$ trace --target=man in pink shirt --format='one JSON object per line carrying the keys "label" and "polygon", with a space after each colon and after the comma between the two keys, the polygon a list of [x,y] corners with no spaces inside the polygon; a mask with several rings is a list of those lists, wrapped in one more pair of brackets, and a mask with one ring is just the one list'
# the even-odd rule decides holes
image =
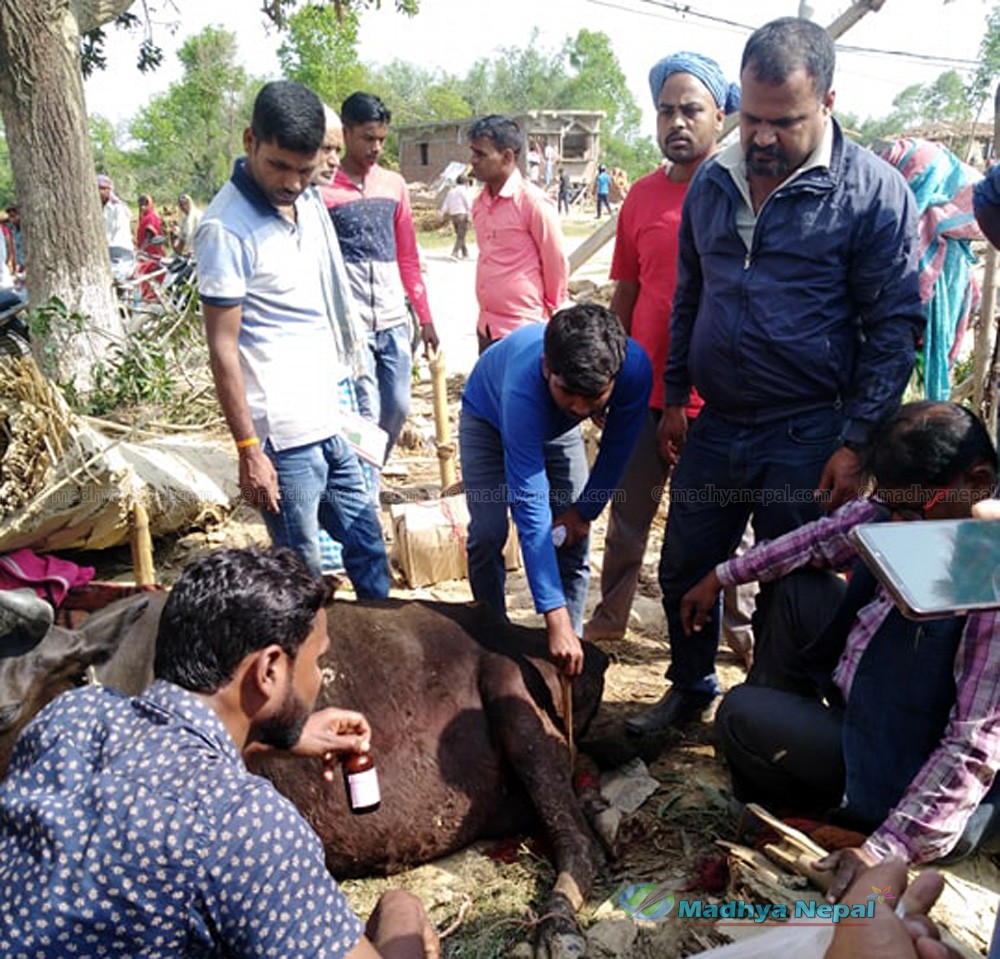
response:
{"label": "man in pink shirt", "polygon": [[473,176],[485,185],[471,208],[479,251],[476,279],[476,293],[480,308],[477,330],[481,352],[493,342],[523,325],[547,320],[566,298],[568,272],[563,246],[562,229],[556,207],[540,188],[524,179],[517,167],[524,140],[517,123],[507,116],[491,115],[475,120],[469,132]]}

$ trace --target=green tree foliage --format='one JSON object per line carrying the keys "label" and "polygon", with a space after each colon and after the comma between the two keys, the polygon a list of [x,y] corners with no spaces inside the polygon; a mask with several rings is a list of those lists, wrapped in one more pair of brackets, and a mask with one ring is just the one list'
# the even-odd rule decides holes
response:
{"label": "green tree foliage", "polygon": [[970,99],[970,90],[959,74],[952,70],[941,74],[930,86],[924,88],[920,103],[922,118],[931,121],[967,122],[973,118],[974,106]]}
{"label": "green tree foliage", "polygon": [[473,112],[471,106],[458,90],[460,82],[457,77],[438,71],[430,71],[416,64],[396,59],[383,66],[370,68],[370,89],[381,96],[392,113],[394,124],[400,124],[469,117]]}
{"label": "green tree foliage", "polygon": [[94,115],[89,118],[89,134],[94,157],[94,166],[97,171],[111,176],[120,195],[124,197],[131,197],[135,191],[134,157],[120,145],[118,132],[109,119],[99,115]]}
{"label": "green tree foliage", "polygon": [[972,83],[972,97],[976,104],[993,97],[998,78],[1000,78],[1000,4],[997,4],[987,18],[987,28],[980,44],[979,54],[980,64]]}
{"label": "green tree foliage", "polygon": [[289,16],[286,37],[277,51],[284,75],[313,89],[325,103],[336,109],[350,92],[367,87],[368,71],[358,58],[356,49],[358,37],[358,14],[354,9],[345,10],[340,18],[332,5],[316,6],[310,4]]}
{"label": "green tree foliage", "polygon": [[185,70],[182,79],[170,85],[165,93],[152,99],[138,114],[131,124],[129,133],[140,146],[135,154],[136,169],[144,171],[139,189],[155,195],[172,197],[185,191],[202,200],[209,198],[228,178],[234,159],[242,153],[242,134],[248,120],[250,103],[256,84],[236,62],[237,48],[235,35],[219,27],[207,27],[184,43],[177,54]]}
{"label": "green tree foliage", "polygon": [[534,29],[526,47],[500,47],[492,58],[482,58],[474,63],[459,89],[474,115],[493,113],[517,113],[532,109],[552,109],[558,106],[560,94],[568,79],[565,68],[564,52],[546,52],[538,46],[538,30]]}
{"label": "green tree foliage", "polygon": [[0,130],[0,202],[5,206],[14,200],[14,191],[13,174],[10,161],[9,151],[6,138]]}
{"label": "green tree foliage", "polygon": [[893,99],[891,111],[884,116],[861,120],[853,114],[837,116],[841,123],[862,144],[868,146],[880,140],[892,139],[920,127],[937,122],[956,124],[970,123],[978,114],[983,101],[976,99],[975,84],[968,85],[956,71],[946,71],[929,84],[916,84],[908,86]]}
{"label": "green tree foliage", "polygon": [[533,32],[527,46],[502,48],[493,57],[477,60],[458,88],[474,115],[495,112],[517,113],[535,109],[568,109],[602,111],[607,115],[602,127],[603,160],[610,165],[623,167],[633,178],[656,166],[660,157],[654,142],[641,128],[641,111],[630,91],[608,36],[602,32],[581,29],[574,38],[568,38],[560,50],[551,53],[538,46],[538,31]]}
{"label": "green tree foliage", "polygon": [[[293,13],[299,6],[299,0],[264,0],[260,9],[272,22],[284,29]],[[318,0],[332,6],[338,16],[342,17],[353,11],[371,8],[381,9],[381,0]],[[419,0],[395,0],[394,6],[397,12],[410,16],[416,15],[419,11]]]}
{"label": "green tree foliage", "polygon": [[607,117],[604,129],[607,134],[623,138],[627,141],[638,134],[642,120],[641,111],[629,89],[624,75],[612,48],[610,38],[604,33],[581,29],[575,38],[567,42],[562,53],[572,72],[564,82],[558,96],[557,106],[564,108],[602,110]]}
{"label": "green tree foliage", "polygon": [[563,54],[570,71],[559,97],[558,106],[568,109],[587,109],[603,111],[607,116],[602,126],[602,159],[608,166],[624,168],[632,180],[656,167],[662,158],[654,141],[641,130],[642,113],[629,88],[608,36],[604,33],[582,29],[564,45]]}

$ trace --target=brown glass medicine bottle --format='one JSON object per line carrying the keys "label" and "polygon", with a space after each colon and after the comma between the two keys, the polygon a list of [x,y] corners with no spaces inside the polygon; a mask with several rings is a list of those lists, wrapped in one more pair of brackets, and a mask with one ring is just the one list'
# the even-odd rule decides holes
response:
{"label": "brown glass medicine bottle", "polygon": [[354,753],[342,762],[348,806],[353,814],[363,814],[376,811],[380,806],[381,797],[377,771],[371,753]]}

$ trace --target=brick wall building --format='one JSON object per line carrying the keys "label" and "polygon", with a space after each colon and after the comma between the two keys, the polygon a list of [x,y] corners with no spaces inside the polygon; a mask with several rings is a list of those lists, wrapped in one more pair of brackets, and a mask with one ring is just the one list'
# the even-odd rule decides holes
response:
{"label": "brick wall building", "polygon": [[[514,116],[525,136],[525,147],[520,158],[522,172],[526,172],[526,158],[529,142],[534,141],[542,153],[547,142],[554,146],[559,159],[574,181],[590,182],[595,174],[600,155],[600,125],[605,116],[604,112],[563,110],[527,111]],[[469,129],[475,118],[404,125],[394,128],[399,141],[399,169],[406,181],[433,184],[451,162],[467,162],[469,158]]]}

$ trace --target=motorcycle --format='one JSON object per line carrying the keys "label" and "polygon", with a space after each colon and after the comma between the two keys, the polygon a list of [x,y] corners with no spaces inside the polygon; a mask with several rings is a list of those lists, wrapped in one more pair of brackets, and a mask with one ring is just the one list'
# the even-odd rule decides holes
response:
{"label": "motorcycle", "polygon": [[20,357],[30,354],[30,333],[28,325],[20,314],[27,309],[27,300],[17,291],[13,289],[0,290],[0,355]]}

